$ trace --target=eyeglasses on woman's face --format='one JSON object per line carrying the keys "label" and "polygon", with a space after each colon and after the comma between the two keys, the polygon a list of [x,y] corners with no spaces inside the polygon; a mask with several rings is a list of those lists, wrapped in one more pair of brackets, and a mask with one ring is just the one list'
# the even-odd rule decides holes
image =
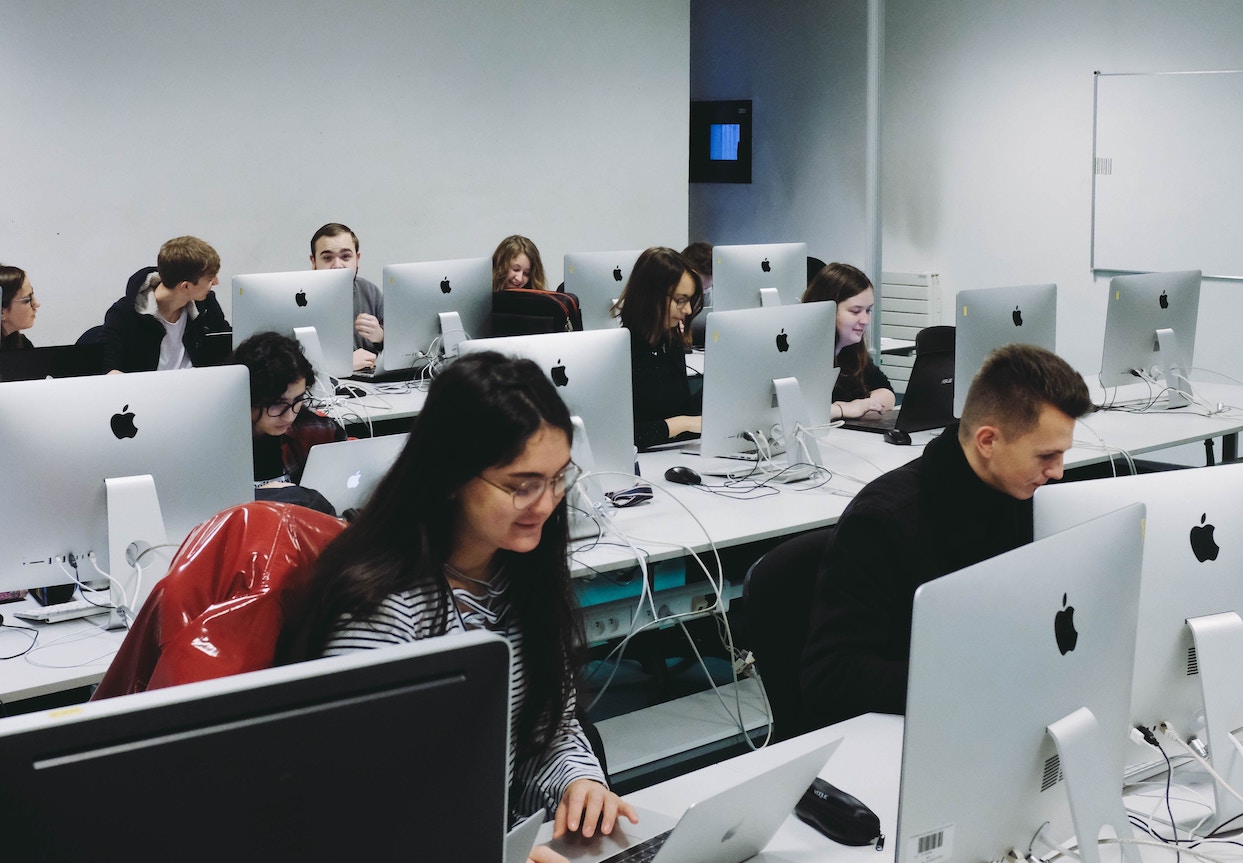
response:
{"label": "eyeglasses on woman's face", "polygon": [[281,400],[268,404],[264,408],[268,417],[278,418],[290,411],[294,411],[295,415],[308,405],[311,400],[308,394],[304,393],[303,395],[296,398],[291,401]]}
{"label": "eyeglasses on woman's face", "polygon": [[573,488],[582,475],[582,469],[571,460],[561,471],[551,477],[532,478],[514,486],[503,485],[493,481],[480,474],[478,478],[495,488],[511,495],[515,509],[522,510],[529,508],[537,503],[550,488],[555,498],[561,498]]}

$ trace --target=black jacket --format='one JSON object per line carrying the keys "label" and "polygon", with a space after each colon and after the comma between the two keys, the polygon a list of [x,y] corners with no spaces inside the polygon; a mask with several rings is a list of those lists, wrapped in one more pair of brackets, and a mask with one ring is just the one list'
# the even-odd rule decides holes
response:
{"label": "black jacket", "polygon": [[[105,314],[102,342],[104,346],[104,369],[131,372],[156,370],[159,361],[160,345],[165,336],[164,326],[153,315],[138,313],[136,305],[140,295],[149,291],[148,277],[157,270],[153,267],[145,267],[130,277],[125,296],[114,303]],[[183,343],[192,364],[198,366],[205,364],[204,340],[208,333],[230,332],[231,328],[214,293],[210,292],[204,300],[193,303],[194,313],[187,308],[184,313],[189,315],[183,337]]]}
{"label": "black jacket", "polygon": [[698,416],[702,410],[701,399],[692,395],[688,379],[685,353],[680,345],[663,343],[654,348],[643,338],[631,333],[632,397],[635,445],[641,450],[669,442],[668,425],[663,421],[671,416]]}
{"label": "black jacket", "polygon": [[847,507],[829,541],[818,573],[800,676],[806,725],[816,728],[867,712],[904,713],[914,592],[921,584],[1021,546],[1032,541],[1032,500],[1018,500],[985,484],[972,470],[959,444],[955,424],[928,445],[921,457],[868,483]]}

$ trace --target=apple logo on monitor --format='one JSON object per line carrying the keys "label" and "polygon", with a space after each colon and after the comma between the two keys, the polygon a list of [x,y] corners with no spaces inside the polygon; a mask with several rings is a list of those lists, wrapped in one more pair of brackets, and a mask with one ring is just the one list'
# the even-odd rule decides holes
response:
{"label": "apple logo on monitor", "polygon": [[1163,291],[1158,299],[1160,308],[1164,309],[1168,309],[1169,303],[1167,292]]}
{"label": "apple logo on monitor", "polygon": [[1013,323],[1016,327],[1021,327],[1023,324],[1022,313],[1019,307],[1017,305],[1011,316]]}
{"label": "apple logo on monitor", "polygon": [[295,302],[298,307],[305,307],[308,305],[308,301],[306,293],[304,290],[300,290],[295,295]]}
{"label": "apple logo on monitor", "polygon": [[1214,538],[1215,525],[1206,524],[1206,513],[1201,515],[1200,524],[1191,528],[1190,533],[1190,542],[1193,553],[1199,562],[1213,561],[1217,559],[1220,549]]}
{"label": "apple logo on monitor", "polygon": [[620,266],[615,266],[612,272],[613,277],[615,281],[620,282],[622,281],[622,277],[623,275]]}
{"label": "apple logo on monitor", "polygon": [[452,288],[451,287],[450,280],[447,276],[441,280],[440,285],[440,289],[443,294],[447,294],[451,293]]}
{"label": "apple logo on monitor", "polygon": [[1063,655],[1074,650],[1077,643],[1078,633],[1075,627],[1073,618],[1074,614],[1074,607],[1067,605],[1068,597],[1064,592],[1062,609],[1056,613],[1054,624],[1055,638],[1059,651]]}
{"label": "apple logo on monitor", "polygon": [[783,353],[789,350],[789,342],[788,335],[784,333],[784,327],[775,339],[777,350]]}
{"label": "apple logo on monitor", "polygon": [[761,268],[764,273],[768,273],[771,272],[771,266],[769,260],[766,258],[761,261]]}
{"label": "apple logo on monitor", "polygon": [[110,424],[112,432],[117,439],[135,438],[137,431],[134,419],[136,415],[130,411],[128,404],[111,417]]}
{"label": "apple logo on monitor", "polygon": [[358,488],[361,482],[362,476],[361,470],[357,470],[349,476],[346,482],[346,487],[349,489],[354,489]]}
{"label": "apple logo on monitor", "polygon": [[565,366],[561,364],[560,358],[550,372],[550,376],[553,382],[556,387],[564,387],[568,385],[568,378]]}

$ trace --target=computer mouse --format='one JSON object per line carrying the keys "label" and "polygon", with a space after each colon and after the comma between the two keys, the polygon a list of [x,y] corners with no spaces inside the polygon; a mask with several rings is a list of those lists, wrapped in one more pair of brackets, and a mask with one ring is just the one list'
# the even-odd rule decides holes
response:
{"label": "computer mouse", "polygon": [[363,397],[369,395],[368,391],[362,388],[345,384],[341,384],[335,388],[335,395],[353,398]]}
{"label": "computer mouse", "polygon": [[886,442],[893,445],[906,446],[912,444],[912,439],[909,433],[905,431],[895,428],[885,430],[883,435]]}
{"label": "computer mouse", "polygon": [[857,846],[876,844],[878,848],[883,848],[883,837],[878,816],[858,799],[817,777],[795,806],[795,815],[832,840],[844,845]]}
{"label": "computer mouse", "polygon": [[702,479],[698,473],[689,467],[678,465],[665,470],[665,479],[671,482],[690,485],[697,485],[702,483]]}

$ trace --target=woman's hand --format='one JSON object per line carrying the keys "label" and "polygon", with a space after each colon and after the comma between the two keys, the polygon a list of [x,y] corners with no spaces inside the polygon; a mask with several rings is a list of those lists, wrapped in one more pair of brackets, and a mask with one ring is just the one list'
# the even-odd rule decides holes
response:
{"label": "woman's hand", "polygon": [[832,419],[860,418],[869,413],[882,414],[892,409],[895,403],[895,397],[892,391],[887,389],[876,389],[867,396],[850,401],[836,401],[832,404],[838,409],[833,412]]}
{"label": "woman's hand", "polygon": [[566,858],[545,846],[540,845],[533,848],[528,858],[528,863],[570,863]]}
{"label": "woman's hand", "polygon": [[597,826],[601,833],[608,834],[612,832],[618,816],[624,816],[632,823],[638,823],[638,817],[633,807],[598,781],[586,779],[572,781],[564,793],[555,813],[553,838],[558,838],[568,832],[581,832],[582,837],[589,838],[595,834]]}
{"label": "woman's hand", "polygon": [[701,433],[702,427],[702,417],[698,416],[691,416],[681,415],[668,418],[665,420],[669,433],[670,440],[680,435],[688,432],[692,432],[697,434]]}

